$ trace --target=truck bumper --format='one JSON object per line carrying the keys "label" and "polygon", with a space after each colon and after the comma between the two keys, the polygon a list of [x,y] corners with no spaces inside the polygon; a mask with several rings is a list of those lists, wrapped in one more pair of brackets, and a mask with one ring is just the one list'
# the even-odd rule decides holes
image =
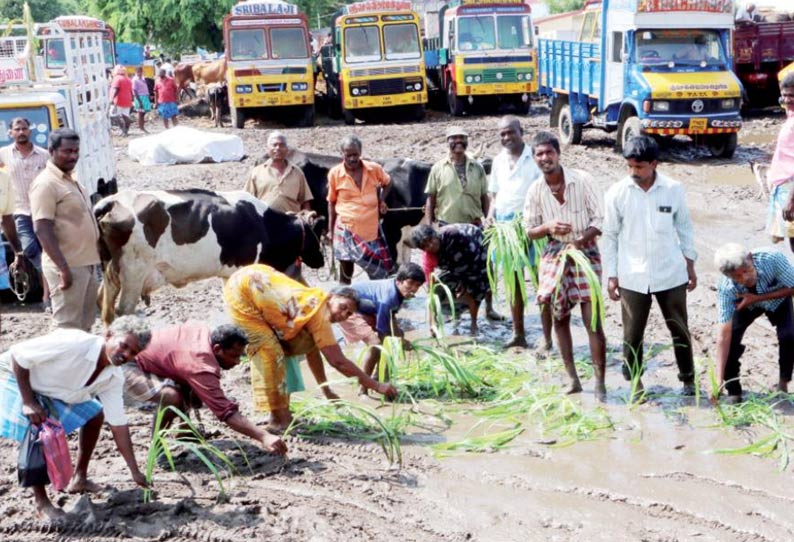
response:
{"label": "truck bumper", "polygon": [[314,103],[314,97],[313,93],[305,92],[284,92],[239,94],[232,92],[230,86],[230,105],[237,108],[270,107],[304,105],[310,105]]}
{"label": "truck bumper", "polygon": [[741,128],[742,120],[738,113],[736,116],[715,118],[692,118],[688,119],[674,118],[646,118],[641,120],[643,131],[650,134],[669,135],[698,135],[721,134],[738,132]]}
{"label": "truck bumper", "polygon": [[488,83],[482,84],[458,84],[458,96],[487,96],[513,94],[533,93],[537,91],[537,85],[535,82],[523,83],[502,83],[492,84]]}
{"label": "truck bumper", "polygon": [[420,92],[406,93],[378,96],[354,97],[346,94],[344,101],[344,107],[347,109],[356,109],[386,107],[426,104],[428,100],[426,91]]}

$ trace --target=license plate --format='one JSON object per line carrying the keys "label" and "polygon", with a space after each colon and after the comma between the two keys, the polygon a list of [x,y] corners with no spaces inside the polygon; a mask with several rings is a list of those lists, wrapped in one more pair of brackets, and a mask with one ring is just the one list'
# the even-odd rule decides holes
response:
{"label": "license plate", "polygon": [[279,102],[279,98],[275,97],[271,98],[268,98],[267,101],[270,105],[277,105]]}
{"label": "license plate", "polygon": [[383,97],[383,104],[392,104],[393,101],[391,97],[385,96],[387,97]]}
{"label": "license plate", "polygon": [[692,118],[689,124],[689,128],[690,132],[698,133],[703,132],[707,129],[707,119],[703,118]]}

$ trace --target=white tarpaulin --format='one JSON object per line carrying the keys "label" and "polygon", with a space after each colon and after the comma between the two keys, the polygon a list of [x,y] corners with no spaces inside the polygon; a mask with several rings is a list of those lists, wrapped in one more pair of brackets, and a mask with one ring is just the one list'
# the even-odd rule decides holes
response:
{"label": "white tarpaulin", "polygon": [[239,161],[244,157],[244,146],[241,138],[237,136],[212,132],[206,132],[183,126],[177,126],[159,133],[131,140],[128,145],[128,153],[130,157],[144,165],[172,164],[183,163],[197,163],[209,160],[214,162]]}

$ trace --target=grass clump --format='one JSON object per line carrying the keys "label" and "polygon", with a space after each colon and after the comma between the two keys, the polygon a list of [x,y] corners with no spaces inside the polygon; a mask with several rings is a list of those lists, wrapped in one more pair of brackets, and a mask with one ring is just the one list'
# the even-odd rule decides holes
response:
{"label": "grass clump", "polygon": [[497,432],[474,437],[468,437],[458,441],[448,442],[436,444],[431,447],[437,457],[447,455],[452,452],[491,453],[500,450],[504,448],[519,435],[524,432],[524,428],[518,425],[513,428]]}

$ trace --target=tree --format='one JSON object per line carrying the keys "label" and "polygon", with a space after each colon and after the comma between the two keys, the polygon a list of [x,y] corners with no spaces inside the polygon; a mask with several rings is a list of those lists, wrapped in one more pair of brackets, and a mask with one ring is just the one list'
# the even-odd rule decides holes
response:
{"label": "tree", "polygon": [[[65,2],[62,0],[27,0],[30,7],[33,20],[37,22],[47,22],[61,15],[70,14],[70,9],[74,7],[70,2]],[[4,0],[0,0],[0,19],[6,20],[21,19],[23,6],[26,0]]]}
{"label": "tree", "polygon": [[547,0],[546,2],[549,8],[550,13],[555,14],[578,10],[584,7],[585,0]]}

